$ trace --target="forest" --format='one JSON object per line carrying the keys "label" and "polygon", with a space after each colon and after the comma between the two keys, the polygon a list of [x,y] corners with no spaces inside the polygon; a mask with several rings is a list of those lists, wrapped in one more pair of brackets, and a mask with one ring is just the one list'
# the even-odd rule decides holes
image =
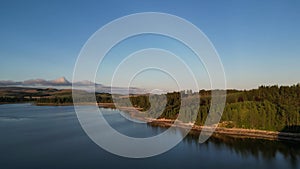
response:
{"label": "forest", "polygon": [[[300,132],[300,84],[290,86],[261,86],[257,89],[240,91],[236,90],[227,90],[226,102],[219,126],[231,128],[239,128],[256,129],[276,131]],[[184,98],[184,94],[176,92],[166,94],[167,102],[165,108],[159,118],[168,118],[173,119],[177,118],[180,110],[181,99]],[[195,122],[198,125],[203,125],[208,115],[211,104],[211,91],[202,90],[191,95],[200,95],[200,105],[197,111],[197,118]],[[148,96],[130,97],[132,105],[143,108],[146,112],[150,108],[149,115],[156,109],[151,110]],[[195,106],[192,101],[182,102],[182,103],[187,104],[182,112],[186,114],[195,113]],[[185,91],[184,93],[190,93],[189,91]]]}

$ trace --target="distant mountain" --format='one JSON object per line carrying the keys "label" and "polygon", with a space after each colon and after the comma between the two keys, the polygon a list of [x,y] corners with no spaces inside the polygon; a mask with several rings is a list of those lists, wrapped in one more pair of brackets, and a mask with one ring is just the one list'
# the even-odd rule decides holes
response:
{"label": "distant mountain", "polygon": [[47,83],[47,81],[43,79],[29,79],[31,80],[26,80],[22,82],[20,82],[24,85],[35,85],[33,86],[38,85],[46,85]]}
{"label": "distant mountain", "polygon": [[16,85],[20,85],[23,83],[21,82],[17,82],[9,80],[0,80],[0,86],[5,86]]}
{"label": "distant mountain", "polygon": [[60,78],[53,80],[36,79],[35,79],[26,80],[20,83],[24,85],[25,86],[70,86],[73,84],[71,83],[64,77],[60,77]]}
{"label": "distant mountain", "polygon": [[111,93],[112,91],[117,94],[128,94],[128,92],[132,94],[136,94],[147,93],[147,90],[139,88],[133,87],[128,88],[130,89],[123,87],[115,87],[107,86],[86,80],[75,82],[73,83],[69,81],[64,77],[60,77],[60,78],[52,80],[38,79],[32,79],[18,82],[9,80],[0,80],[0,87],[11,87],[15,86],[24,87],[36,87],[49,88],[47,87],[54,88],[60,88],[58,89],[71,88],[73,84],[74,88],[83,90],[88,91],[92,91],[92,86],[94,86],[96,92]]}
{"label": "distant mountain", "polygon": [[102,86],[95,86],[95,90],[96,92],[111,93],[111,95],[113,91],[114,94],[129,94],[127,93],[134,94],[143,94],[148,93],[148,90],[140,88],[134,87],[130,87],[129,89],[125,87],[118,87]]}
{"label": "distant mountain", "polygon": [[59,85],[71,85],[71,83],[64,77],[60,77],[60,78],[50,81],[51,82],[54,84]]}
{"label": "distant mountain", "polygon": [[60,78],[52,80],[37,79],[33,79],[22,81],[18,81],[4,80],[0,80],[0,86],[70,86],[73,84],[64,77],[60,77]]}
{"label": "distant mountain", "polygon": [[74,82],[73,85],[78,86],[93,86],[91,85],[100,86],[104,86],[102,84],[98,84],[87,80],[83,80],[83,81]]}

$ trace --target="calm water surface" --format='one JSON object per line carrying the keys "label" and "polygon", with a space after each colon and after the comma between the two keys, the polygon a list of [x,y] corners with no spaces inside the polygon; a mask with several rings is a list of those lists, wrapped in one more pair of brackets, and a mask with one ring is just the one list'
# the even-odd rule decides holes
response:
{"label": "calm water surface", "polygon": [[[17,168],[28,168],[32,169],[39,168],[47,169],[58,168],[110,168],[114,169],[121,168],[147,168],[152,169],[156,168],[173,169],[181,168],[224,169],[233,169],[237,168],[250,169],[267,169],[265,168],[279,169],[300,168],[300,144],[293,142],[282,142],[261,140],[232,138],[219,135],[210,138],[205,144],[197,144],[197,135],[191,135],[187,137],[179,144],[171,150],[163,154],[154,157],[143,159],[132,159],[120,157],[109,153],[99,147],[89,139],[80,126],[72,106],[54,107],[56,106],[33,106],[29,104],[11,104],[9,105],[0,105],[0,169]],[[129,136],[142,137],[147,137],[152,136],[164,131],[165,129],[142,124],[133,123],[122,117],[117,110],[104,109],[104,115],[113,127],[119,131]],[[174,138],[181,134],[180,129],[174,132]]]}

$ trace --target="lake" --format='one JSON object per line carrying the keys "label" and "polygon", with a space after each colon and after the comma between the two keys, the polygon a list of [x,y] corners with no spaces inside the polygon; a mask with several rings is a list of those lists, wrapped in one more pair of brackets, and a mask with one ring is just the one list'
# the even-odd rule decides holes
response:
{"label": "lake", "polygon": [[[197,134],[192,134],[183,139],[179,144],[169,151],[160,155],[148,158],[140,159],[134,159],[121,157],[110,153],[104,150],[90,140],[81,127],[72,106],[34,106],[30,104],[9,104],[5,105],[0,105],[0,169],[25,168],[33,169],[38,168],[48,169],[57,168],[69,168],[73,169],[78,168],[117,168],[142,168],[147,169],[162,168],[167,169],[192,168],[215,169],[213,168],[232,169],[238,168],[249,169],[267,169],[265,168],[279,169],[300,168],[300,145],[296,142],[271,141],[267,140],[236,138],[220,135],[215,135],[203,144],[199,144],[197,140]],[[114,128],[126,135],[137,137],[147,137],[159,134],[165,130],[164,128],[149,126],[151,125],[134,123],[121,116],[117,110],[103,109],[103,113],[105,117]],[[180,129],[174,132],[174,138],[180,135]]]}

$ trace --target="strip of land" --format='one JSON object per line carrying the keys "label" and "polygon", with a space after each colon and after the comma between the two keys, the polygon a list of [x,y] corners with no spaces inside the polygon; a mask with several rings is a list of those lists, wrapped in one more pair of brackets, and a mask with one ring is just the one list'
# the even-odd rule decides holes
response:
{"label": "strip of land", "polygon": [[[196,125],[192,123],[175,122],[175,120],[163,118],[156,119],[150,118],[147,117],[146,114],[140,111],[141,110],[140,108],[130,107],[118,107],[119,110],[122,111],[129,113],[129,115],[133,118],[138,120],[143,121],[153,126],[169,128],[170,127],[177,127],[185,129],[191,129],[192,132],[209,132],[213,131],[216,134],[222,134],[234,137],[247,138],[261,139],[274,140],[285,140],[300,141],[300,133],[294,133],[284,132],[272,131],[252,129],[233,128],[217,127],[212,127]],[[106,108],[115,108],[113,103],[98,103],[99,107]]]}
{"label": "strip of land", "polygon": [[195,125],[188,123],[174,123],[175,121],[174,120],[166,119],[156,119],[151,122],[148,122],[150,125],[162,127],[172,127],[170,126],[183,128],[185,129],[190,128],[194,132],[209,132],[213,131],[216,134],[222,134],[235,137],[252,138],[260,139],[277,140],[285,140],[300,141],[300,134],[298,133],[278,132],[274,131],[270,131],[251,129],[232,128],[216,127],[211,127]]}

